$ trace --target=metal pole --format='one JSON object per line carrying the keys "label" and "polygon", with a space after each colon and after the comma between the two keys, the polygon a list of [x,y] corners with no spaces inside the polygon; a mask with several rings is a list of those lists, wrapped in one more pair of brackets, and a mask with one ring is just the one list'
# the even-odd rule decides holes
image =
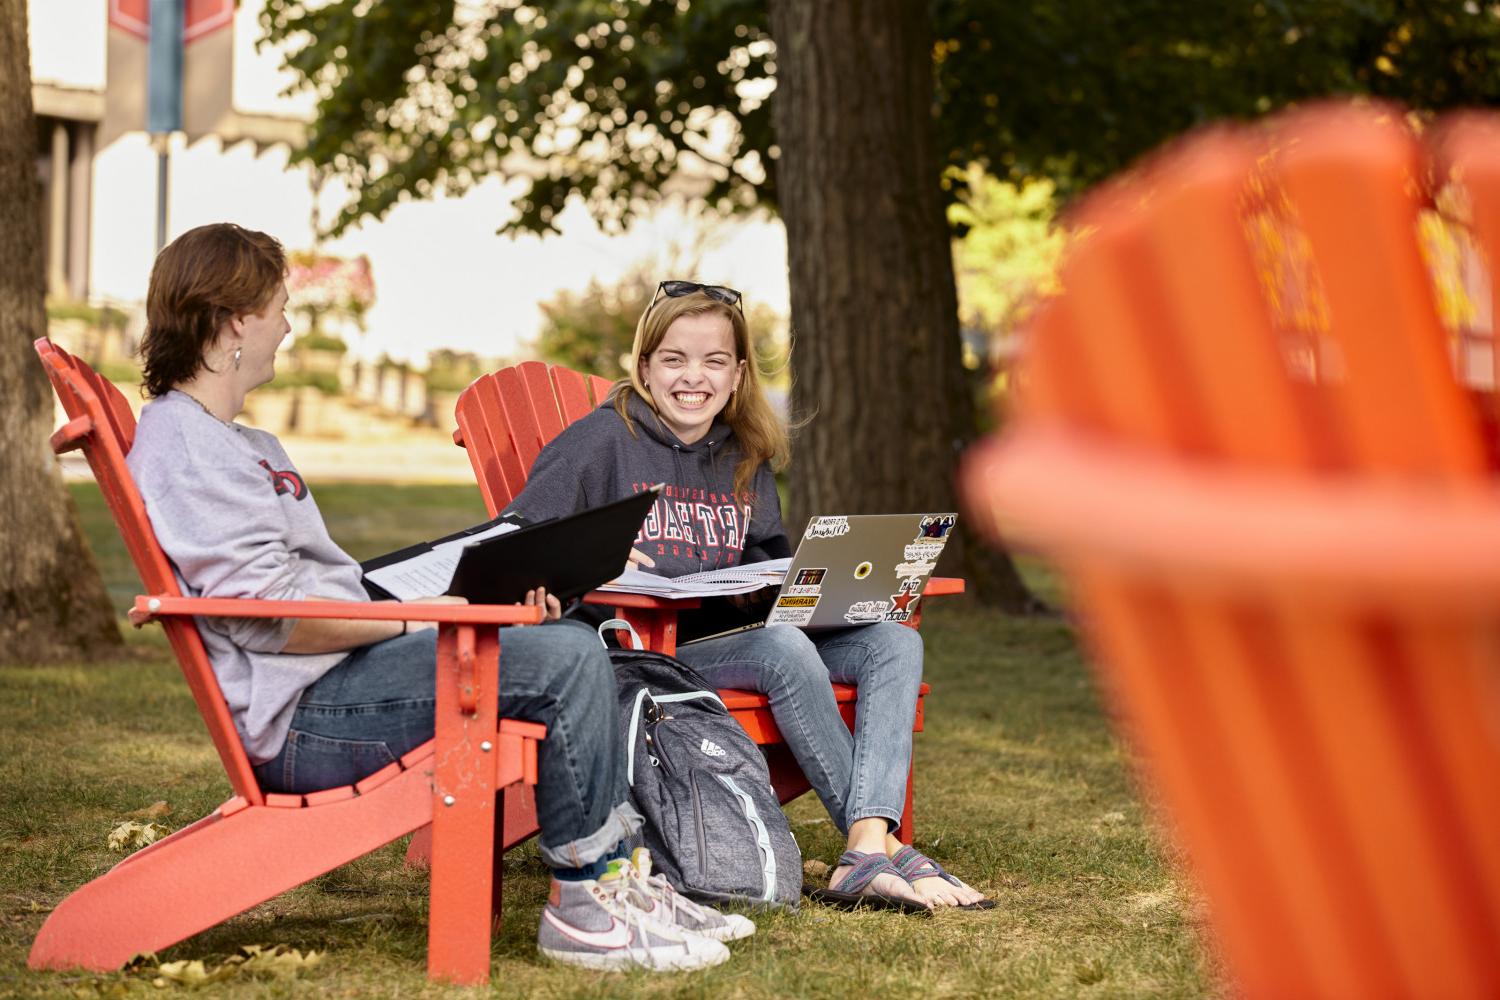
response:
{"label": "metal pole", "polygon": [[156,251],[160,252],[165,246],[167,241],[170,149],[170,134],[160,134],[152,137],[157,151],[157,192]]}
{"label": "metal pole", "polygon": [[147,130],[152,136],[158,155],[157,200],[157,251],[166,244],[170,140],[171,133],[182,129],[182,111],[184,24],[185,11],[184,0],[151,0],[147,87]]}

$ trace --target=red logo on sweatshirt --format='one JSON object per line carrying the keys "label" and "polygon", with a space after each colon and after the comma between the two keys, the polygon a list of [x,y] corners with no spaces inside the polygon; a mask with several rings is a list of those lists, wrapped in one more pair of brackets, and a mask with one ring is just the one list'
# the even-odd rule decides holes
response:
{"label": "red logo on sweatshirt", "polygon": [[298,473],[290,470],[284,471],[273,470],[267,461],[261,459],[259,463],[269,473],[273,487],[278,495],[285,494],[291,494],[293,498],[300,501],[307,496],[307,488],[305,483]]}

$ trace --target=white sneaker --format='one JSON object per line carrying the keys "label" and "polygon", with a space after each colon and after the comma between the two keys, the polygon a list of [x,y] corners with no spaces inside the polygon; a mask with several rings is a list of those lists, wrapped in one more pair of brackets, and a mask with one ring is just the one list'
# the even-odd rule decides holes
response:
{"label": "white sneaker", "polygon": [[754,934],[757,928],[752,921],[739,914],[727,914],[690,900],[681,894],[660,874],[652,875],[652,863],[649,850],[643,847],[635,849],[630,859],[610,861],[610,872],[601,879],[601,888],[630,894],[630,903],[660,922],[719,941],[738,940]]}
{"label": "white sneaker", "polygon": [[659,971],[684,971],[716,966],[729,958],[729,951],[721,942],[663,923],[626,901],[618,891],[603,888],[598,880],[561,881],[554,879],[538,930],[538,951],[553,961],[595,970],[618,970],[636,967]]}

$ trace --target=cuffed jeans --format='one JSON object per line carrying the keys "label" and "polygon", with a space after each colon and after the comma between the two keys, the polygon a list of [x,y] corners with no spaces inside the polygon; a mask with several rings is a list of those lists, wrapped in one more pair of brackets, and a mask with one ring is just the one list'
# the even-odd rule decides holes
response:
{"label": "cuffed jeans", "polygon": [[[501,634],[500,715],[544,724],[548,734],[539,747],[536,801],[543,861],[555,868],[577,868],[598,860],[640,828],[641,818],[630,803],[624,777],[615,682],[610,662],[597,636],[590,629],[567,621],[535,627],[504,629]],[[276,758],[256,766],[257,777],[266,791],[304,793],[356,782],[434,737],[436,630],[424,630],[357,649],[306,690],[295,709],[287,741]]]}
{"label": "cuffed jeans", "polygon": [[[912,729],[923,669],[923,643],[917,631],[896,623],[885,622],[867,626],[811,633],[789,626],[766,627],[679,647],[678,656],[718,687],[747,689],[766,694],[777,725],[796,760],[841,832],[847,833],[851,822],[877,816],[898,825],[903,811],[912,747]],[[852,735],[839,713],[830,682],[850,683],[858,687],[855,728]]]}

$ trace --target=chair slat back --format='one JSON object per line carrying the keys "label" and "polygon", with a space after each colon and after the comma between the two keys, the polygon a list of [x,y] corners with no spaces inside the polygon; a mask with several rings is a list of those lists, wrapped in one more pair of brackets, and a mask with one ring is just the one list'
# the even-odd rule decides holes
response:
{"label": "chair slat back", "polygon": [[[1222,130],[1198,137],[1091,196],[1073,217],[1083,236],[1062,268],[1062,294],[1043,307],[1032,325],[1012,434],[1110,446],[1140,462],[1143,480],[1165,464],[1290,482],[1427,489],[1434,496],[1466,496],[1494,487],[1496,449],[1457,370],[1422,236],[1439,203],[1426,177],[1460,185],[1470,227],[1488,262],[1483,305],[1494,317],[1500,261],[1500,128],[1493,118],[1455,119],[1425,144],[1388,108],[1344,108],[1303,111],[1260,131]],[[1500,794],[1500,669],[1493,643],[1500,615],[1479,621],[1402,604],[1306,606],[1277,587],[1206,592],[1167,559],[1147,569],[1070,548],[1059,557],[1089,628],[1085,631],[1205,888],[1232,973],[1248,996],[1446,995],[1475,997],[1500,994]]]}
{"label": "chair slat back", "polygon": [[[43,337],[33,344],[69,419],[87,418],[92,425],[80,445],[148,594],[182,595],[170,563],[157,542],[144,505],[125,460],[134,439],[135,419],[122,393],[85,363]],[[265,801],[241,743],[197,629],[190,621],[172,617],[162,623],[195,701],[236,794],[257,805]]]}
{"label": "chair slat back", "polygon": [[566,427],[601,404],[612,386],[610,380],[583,374],[559,365],[549,366],[541,362],[526,362],[479,377],[460,396],[455,407],[459,430],[454,439],[467,450],[489,513],[494,517],[523,490],[530,469],[541,449]]}

